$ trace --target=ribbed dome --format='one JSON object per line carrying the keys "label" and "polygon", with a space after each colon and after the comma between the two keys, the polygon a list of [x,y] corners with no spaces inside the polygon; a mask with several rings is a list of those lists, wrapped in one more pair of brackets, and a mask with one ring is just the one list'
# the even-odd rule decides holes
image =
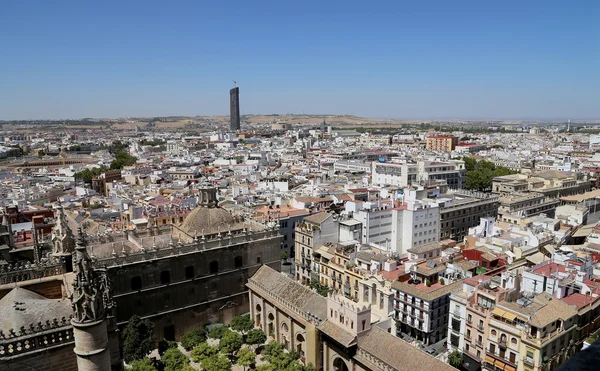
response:
{"label": "ribbed dome", "polygon": [[229,212],[219,207],[203,207],[201,206],[191,211],[179,228],[182,231],[191,236],[199,236],[217,233],[218,231],[225,232],[234,226],[237,222]]}

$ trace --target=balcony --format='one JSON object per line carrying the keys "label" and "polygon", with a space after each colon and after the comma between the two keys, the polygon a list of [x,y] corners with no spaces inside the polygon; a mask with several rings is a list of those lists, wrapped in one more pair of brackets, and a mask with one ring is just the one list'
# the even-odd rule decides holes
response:
{"label": "balcony", "polygon": [[453,311],[452,314],[455,318],[459,319],[461,318],[461,314],[460,311]]}
{"label": "balcony", "polygon": [[478,324],[477,327],[478,330],[480,331],[484,331],[484,326],[482,324]]}
{"label": "balcony", "polygon": [[534,360],[532,358],[524,357],[523,359],[523,363],[528,366],[530,367],[534,367]]}
{"label": "balcony", "polygon": [[507,344],[506,340],[502,340],[498,342],[499,347],[502,348],[506,349],[507,348]]}
{"label": "balcony", "polygon": [[481,347],[483,347],[483,345],[482,341],[478,340],[474,343],[478,346]]}

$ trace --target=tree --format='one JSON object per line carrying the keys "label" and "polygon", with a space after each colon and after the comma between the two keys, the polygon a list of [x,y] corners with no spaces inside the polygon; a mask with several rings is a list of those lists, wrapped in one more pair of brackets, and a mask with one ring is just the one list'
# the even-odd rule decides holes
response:
{"label": "tree", "polygon": [[240,316],[233,317],[231,321],[231,328],[236,331],[241,331],[239,332],[245,333],[252,329],[254,326],[254,322],[249,315],[238,315]]}
{"label": "tree", "polygon": [[216,355],[218,351],[217,347],[211,345],[205,342],[202,342],[195,347],[191,352],[191,357],[194,362],[200,362],[204,359]]}
{"label": "tree", "polygon": [[236,353],[240,349],[243,344],[243,339],[241,335],[237,332],[229,331],[222,337],[219,343],[219,351],[226,354],[232,354]]}
{"label": "tree", "polygon": [[288,255],[287,252],[283,251],[284,252],[281,252],[280,256],[282,261],[283,259],[284,261],[288,259]]}
{"label": "tree", "polygon": [[181,371],[183,367],[189,363],[189,359],[177,348],[171,348],[165,352],[165,354],[160,358],[165,366],[165,371]]}
{"label": "tree", "polygon": [[425,279],[425,282],[424,282],[427,287],[431,286],[431,283],[429,279]]}
{"label": "tree", "polygon": [[246,343],[252,345],[258,345],[262,344],[266,341],[267,337],[263,330],[258,328],[254,328],[250,330],[249,330],[246,336]]}
{"label": "tree", "polygon": [[246,347],[239,350],[237,354],[237,364],[243,367],[244,367],[244,371],[246,371],[246,368],[255,363],[256,358],[256,354],[249,348]]}
{"label": "tree", "polygon": [[277,370],[275,366],[269,363],[266,363],[261,365],[256,368],[257,371],[275,371]]}
{"label": "tree", "polygon": [[444,282],[444,278],[440,278],[439,281],[440,284],[444,285],[445,281]]}
{"label": "tree", "polygon": [[181,342],[182,347],[189,351],[199,344],[207,340],[207,335],[205,329],[196,329],[187,333],[182,337]]}
{"label": "tree", "polygon": [[225,326],[223,325],[219,325],[221,326],[216,326],[211,328],[208,332],[208,337],[209,337],[213,339],[220,339],[227,333],[231,331]]}
{"label": "tree", "polygon": [[158,351],[160,356],[161,356],[169,349],[178,347],[177,346],[177,344],[175,342],[164,339],[163,339],[159,341],[158,346]]}
{"label": "tree", "polygon": [[330,291],[329,287],[320,283],[320,282],[316,280],[312,280],[309,285],[310,288],[316,290],[318,294],[322,296],[327,297]]}
{"label": "tree", "polygon": [[135,360],[131,362],[129,370],[134,371],[157,371],[157,369],[154,365],[151,359],[147,358],[144,358],[140,360]]}
{"label": "tree", "polygon": [[154,348],[156,343],[156,339],[154,333],[154,326],[152,322],[146,319],[143,320],[136,315],[135,315],[130,318],[128,323],[123,332],[123,358],[128,364],[134,360],[140,360],[146,357]]}
{"label": "tree", "polygon": [[448,359],[449,364],[454,367],[458,369],[461,365],[462,367],[463,359],[462,353],[457,350],[454,350],[453,352],[449,354]]}
{"label": "tree", "polygon": [[201,366],[207,371],[231,371],[231,363],[228,358],[221,354],[217,354],[210,357],[206,358],[201,362]]}

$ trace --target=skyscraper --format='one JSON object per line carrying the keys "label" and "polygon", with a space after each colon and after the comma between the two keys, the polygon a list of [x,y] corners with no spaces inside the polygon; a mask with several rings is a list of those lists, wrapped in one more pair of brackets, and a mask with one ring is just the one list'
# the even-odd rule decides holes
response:
{"label": "skyscraper", "polygon": [[239,87],[235,87],[230,90],[230,128],[232,132],[239,131],[240,129],[240,124],[239,101]]}

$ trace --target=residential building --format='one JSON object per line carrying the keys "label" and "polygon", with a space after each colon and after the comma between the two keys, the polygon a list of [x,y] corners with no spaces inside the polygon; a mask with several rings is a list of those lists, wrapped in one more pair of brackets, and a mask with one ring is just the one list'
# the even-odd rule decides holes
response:
{"label": "residential building", "polygon": [[295,248],[296,280],[308,286],[312,280],[311,273],[314,268],[312,260],[314,249],[326,244],[327,243],[334,243],[338,241],[339,231],[339,222],[333,214],[325,212],[319,212],[304,218],[302,222],[297,224],[295,228]]}
{"label": "residential building", "polygon": [[391,334],[390,320],[372,314],[371,305],[361,305],[345,298],[331,294],[327,297],[323,297],[269,267],[263,266],[248,282],[250,301],[250,312],[256,326],[263,329],[272,338],[284,344],[286,349],[295,351],[299,354],[301,363],[310,364],[324,371],[387,371],[391,370],[406,371],[425,369],[448,371],[455,369]]}
{"label": "residential building", "polygon": [[458,138],[454,136],[450,135],[434,135],[426,137],[426,149],[431,151],[442,152],[449,152],[453,151],[458,143]]}

